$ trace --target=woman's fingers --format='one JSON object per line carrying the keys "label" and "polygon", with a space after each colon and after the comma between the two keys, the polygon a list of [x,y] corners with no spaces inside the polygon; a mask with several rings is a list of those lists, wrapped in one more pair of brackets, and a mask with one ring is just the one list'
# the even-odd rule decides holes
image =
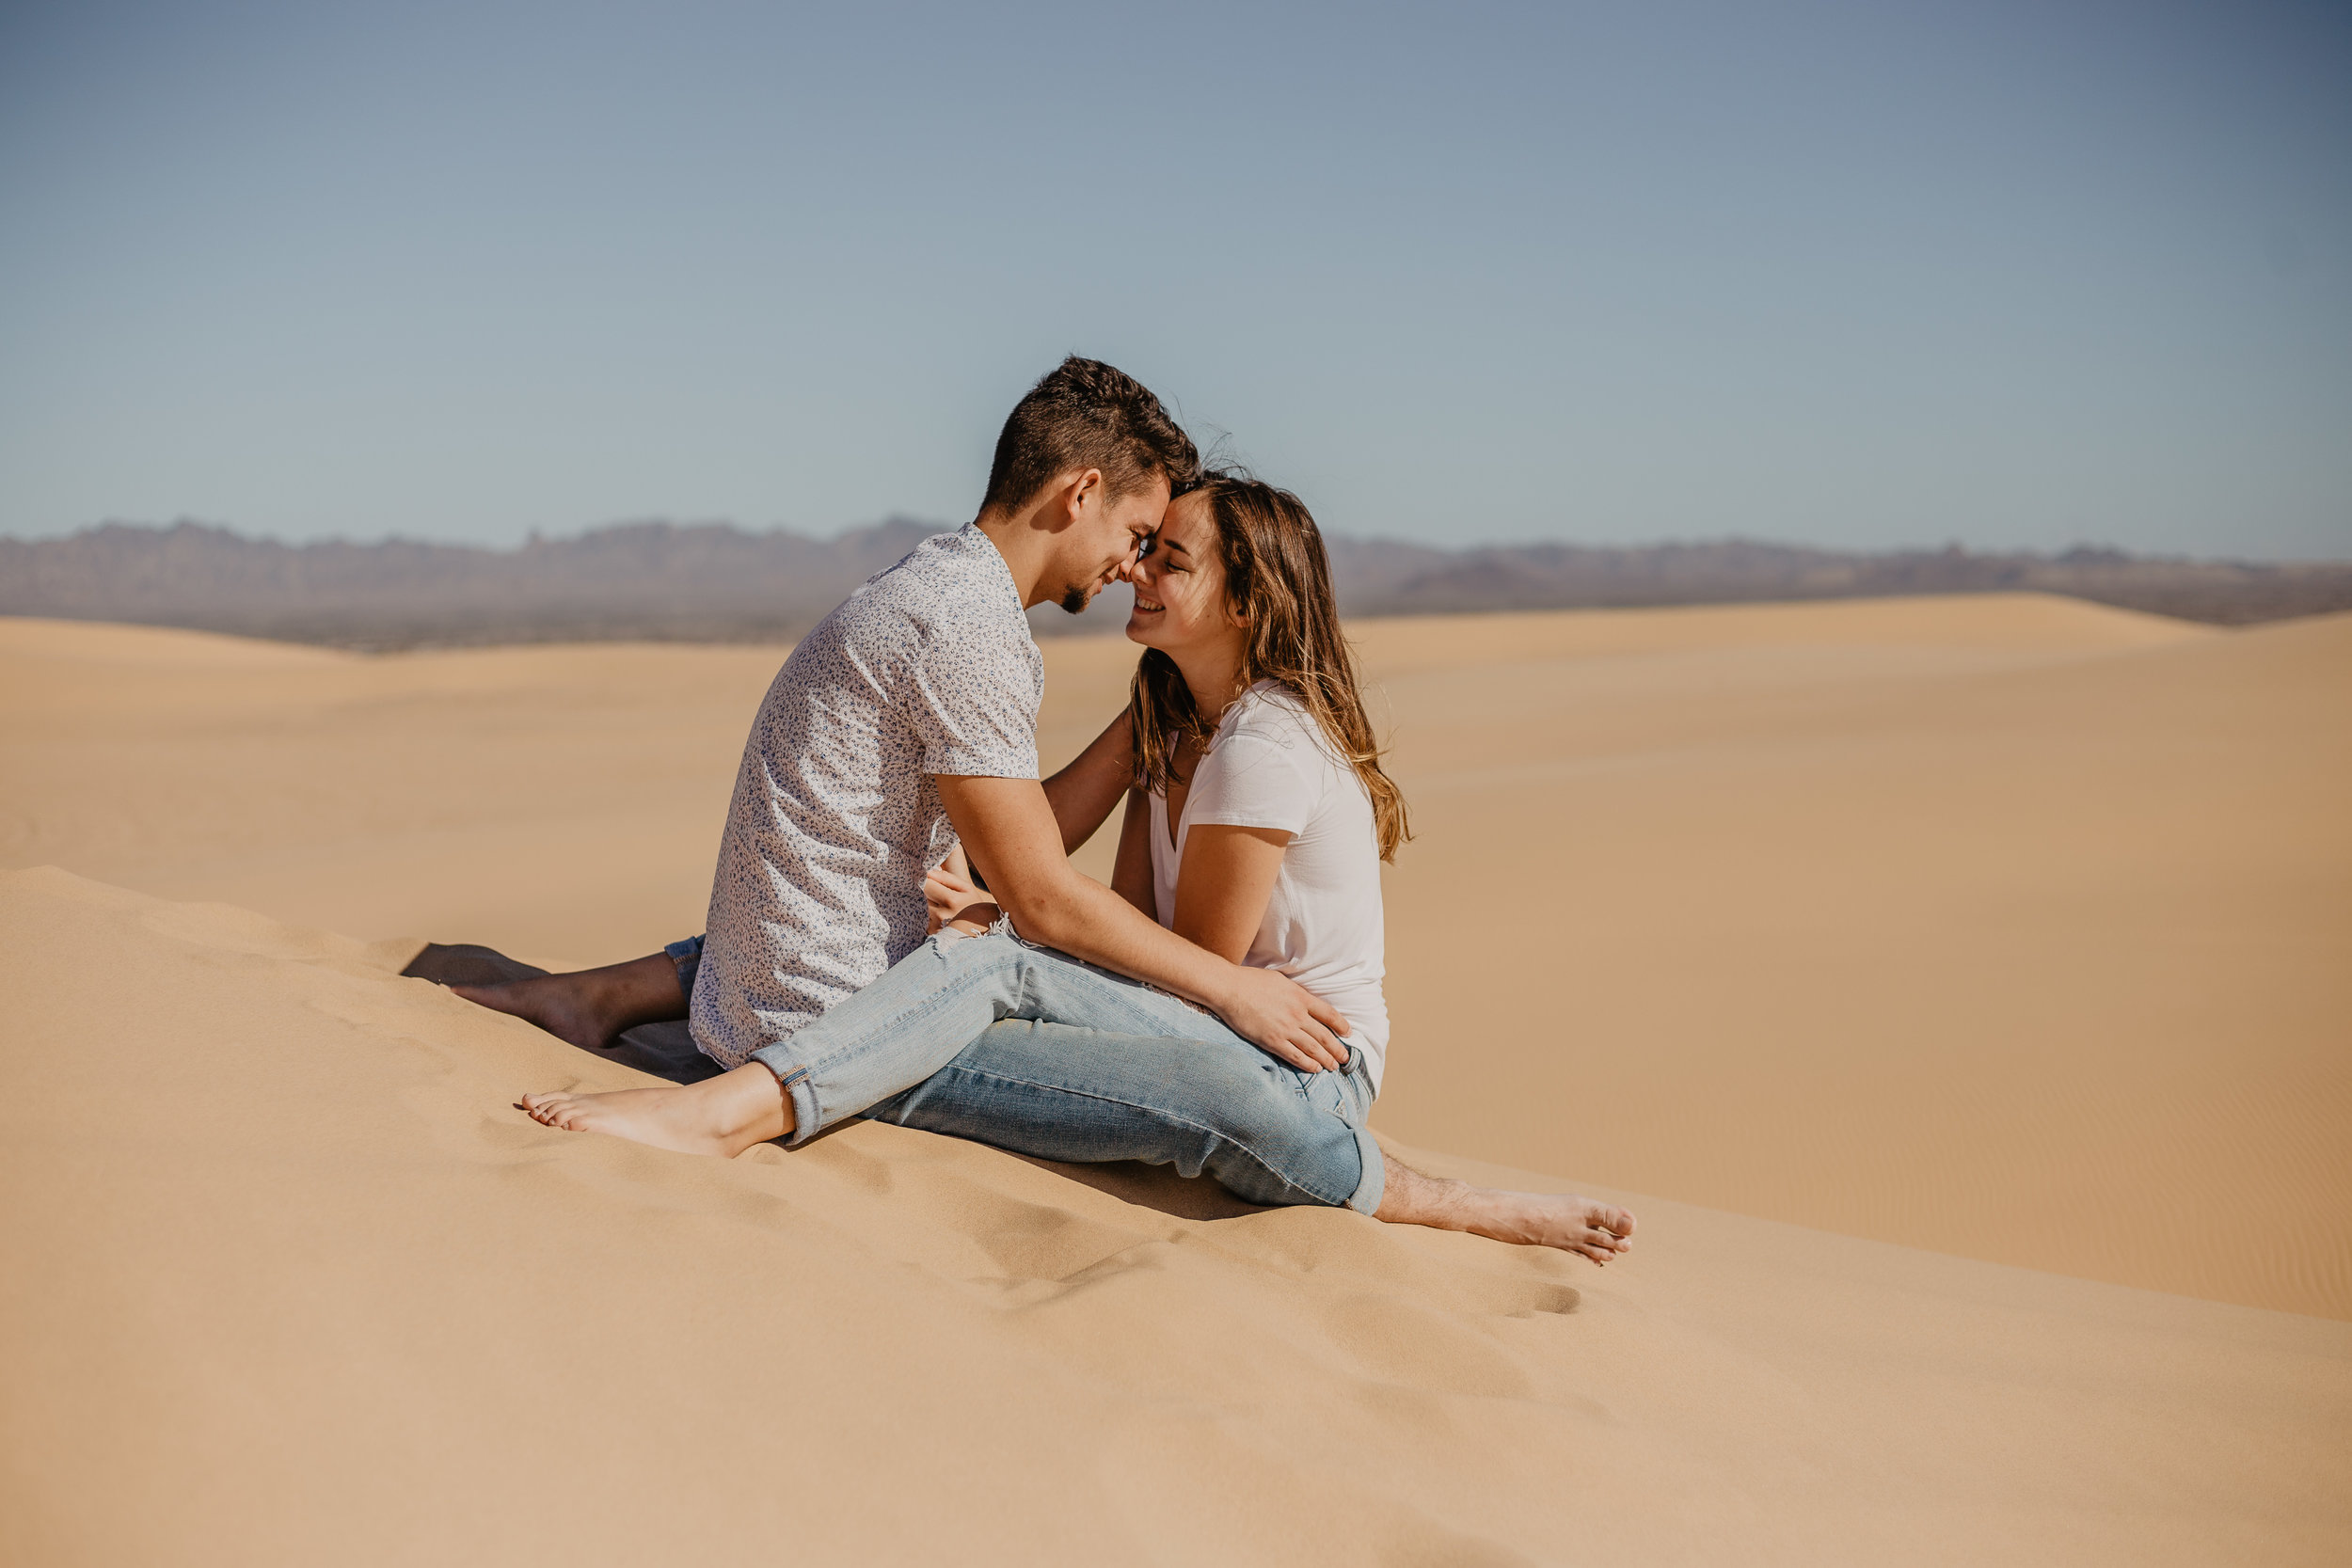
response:
{"label": "woman's fingers", "polygon": [[978,900],[977,889],[944,874],[943,868],[935,868],[927,875],[924,886],[925,898],[932,919],[934,931]]}

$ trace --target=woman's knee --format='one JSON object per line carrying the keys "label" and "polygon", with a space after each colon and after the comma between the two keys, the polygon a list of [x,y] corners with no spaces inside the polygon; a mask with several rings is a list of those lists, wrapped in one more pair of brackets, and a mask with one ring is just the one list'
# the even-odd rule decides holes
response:
{"label": "woman's knee", "polygon": [[1235,1195],[1261,1203],[1344,1205],[1359,1189],[1366,1174],[1359,1137],[1355,1128],[1310,1097],[1287,1086],[1266,1082],[1253,1093],[1239,1098],[1216,1129],[1227,1149],[1210,1160],[1211,1172]]}

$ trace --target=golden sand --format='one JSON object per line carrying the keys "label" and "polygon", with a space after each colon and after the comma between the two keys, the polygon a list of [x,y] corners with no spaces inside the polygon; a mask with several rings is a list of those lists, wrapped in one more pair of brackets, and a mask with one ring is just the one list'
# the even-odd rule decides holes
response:
{"label": "golden sand", "polygon": [[[540,1129],[508,1105],[516,1092],[634,1076],[395,972],[422,939],[485,942],[547,963],[612,960],[695,929],[737,754],[779,650],[600,646],[369,657],[146,629],[0,620],[0,895],[10,1012],[0,1138],[0,1562],[648,1562],[715,1554],[812,1560],[1567,1562],[2344,1561],[2352,1538],[2352,616],[2224,633],[2040,597],[1375,622],[1358,628],[1422,832],[1388,880],[1395,1045],[1375,1127],[1461,1175],[1507,1163],[1636,1208],[1638,1250],[1612,1268],[1327,1212],[1252,1212],[1128,1166],[1077,1173],[886,1126],[722,1164]],[[1106,641],[1049,644],[1048,760],[1072,752],[1115,709],[1132,650]]]}

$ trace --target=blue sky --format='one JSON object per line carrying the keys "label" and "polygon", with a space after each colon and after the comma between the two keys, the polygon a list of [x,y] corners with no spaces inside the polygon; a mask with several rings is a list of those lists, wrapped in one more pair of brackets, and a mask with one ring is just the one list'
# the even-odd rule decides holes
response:
{"label": "blue sky", "polygon": [[891,514],[968,517],[1004,411],[1064,351],[1104,356],[1144,378],[1201,435],[1304,494],[1328,530],[1438,541],[1756,536],[1850,546],[2060,547],[2079,540],[2213,556],[2352,558],[2352,9],[2339,5],[1836,4],[1059,7],[250,3],[19,4],[0,8],[0,532],[48,536],[103,519],[199,518],[284,538],[401,535],[497,542],[653,515],[828,531]]}

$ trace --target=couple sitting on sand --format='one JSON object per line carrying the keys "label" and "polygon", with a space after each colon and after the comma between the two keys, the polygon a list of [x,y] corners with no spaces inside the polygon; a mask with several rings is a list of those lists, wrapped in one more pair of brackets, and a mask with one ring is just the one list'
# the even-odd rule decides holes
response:
{"label": "couple sitting on sand", "polygon": [[[1404,801],[1378,764],[1314,521],[1295,497],[1247,477],[1201,470],[1194,446],[1148,389],[1110,366],[1073,357],[1040,381],[1007,420],[977,519],[926,542],[859,589],[793,649],[755,720],[730,808],[703,936],[612,968],[456,990],[590,1047],[648,1022],[689,1018],[695,1046],[726,1070],[686,1086],[527,1096],[522,1106],[543,1124],[723,1157],[780,1137],[796,1145],[857,1116],[971,1138],[1056,1161],[1170,1164],[1257,1204],[1344,1206],[1374,1216],[1571,1250],[1603,1263],[1629,1247],[1633,1216],[1587,1198],[1503,1192],[1425,1176],[1385,1155],[1365,1127],[1388,1043],[1379,864],[1407,834]],[[1073,613],[1121,578],[1136,586],[1128,637],[1144,645],[1130,705],[1070,767],[1040,784],[1035,731],[1044,673],[1024,610],[1050,599]],[[1125,800],[1114,885],[1084,878],[1066,858]]]}

